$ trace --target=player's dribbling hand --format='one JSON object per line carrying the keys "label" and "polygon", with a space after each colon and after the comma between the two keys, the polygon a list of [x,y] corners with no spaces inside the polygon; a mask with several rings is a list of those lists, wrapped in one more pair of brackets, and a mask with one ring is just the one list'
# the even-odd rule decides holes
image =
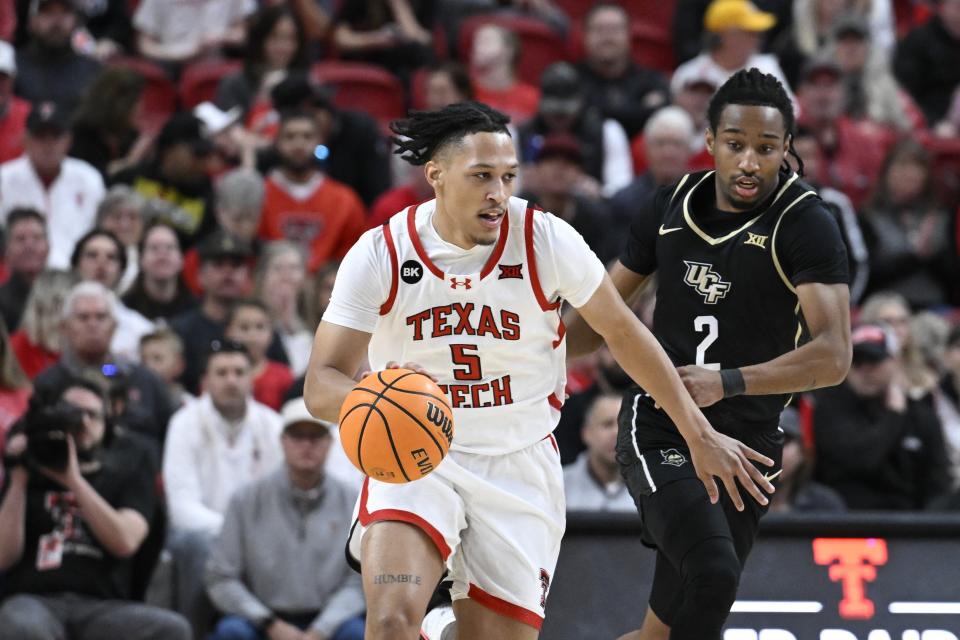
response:
{"label": "player's dribbling hand", "polygon": [[417,373],[419,373],[428,377],[435,382],[439,381],[437,377],[430,373],[428,371],[418,364],[413,362],[408,362],[401,365],[394,361],[389,361],[386,366],[387,369],[393,369],[400,368],[409,369]]}
{"label": "player's dribbling hand", "polygon": [[723,386],[719,371],[715,371],[698,366],[692,365],[676,368],[685,387],[698,407],[707,407],[723,399]]}
{"label": "player's dribbling hand", "polygon": [[690,447],[691,457],[698,476],[703,483],[713,504],[717,504],[720,494],[714,478],[720,478],[737,510],[744,511],[744,504],[737,486],[737,481],[761,505],[768,505],[768,499],[762,491],[771,494],[776,490],[772,484],[750,460],[752,460],[769,467],[774,466],[774,461],[735,439],[715,431],[711,431],[709,437]]}

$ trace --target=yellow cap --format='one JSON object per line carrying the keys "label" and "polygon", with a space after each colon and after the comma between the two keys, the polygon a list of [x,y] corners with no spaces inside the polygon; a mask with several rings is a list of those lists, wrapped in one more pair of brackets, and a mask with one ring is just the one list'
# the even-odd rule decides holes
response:
{"label": "yellow cap", "polygon": [[738,29],[756,32],[767,31],[776,24],[776,18],[774,14],[759,10],[750,0],[714,0],[708,7],[704,17],[704,25],[707,30],[714,33],[732,29]]}

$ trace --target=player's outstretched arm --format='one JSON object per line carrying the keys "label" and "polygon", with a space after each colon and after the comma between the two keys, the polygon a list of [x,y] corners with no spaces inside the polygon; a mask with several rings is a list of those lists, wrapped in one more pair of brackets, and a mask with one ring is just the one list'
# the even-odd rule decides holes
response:
{"label": "player's outstretched arm", "polygon": [[316,333],[309,363],[305,378],[304,397],[307,408],[315,417],[332,422],[338,422],[340,408],[347,394],[352,390],[356,383],[353,377],[362,365],[372,334],[327,322],[321,321]]}
{"label": "player's outstretched arm", "polygon": [[[600,347],[604,339],[584,320],[577,309],[570,309],[564,316],[563,320],[566,327],[566,353],[568,361],[587,355]],[[641,290],[650,277],[639,274],[627,268],[618,260],[614,260],[609,269],[609,276],[620,297],[629,303]]]}
{"label": "player's outstretched arm", "polygon": [[[849,291],[846,284],[830,284],[810,283],[797,286],[797,295],[811,338],[809,342],[772,360],[740,368],[744,383],[743,394],[750,395],[786,394],[839,384],[845,379],[851,362],[852,350],[850,338]],[[708,406],[725,397],[720,373],[695,366],[687,366],[678,369],[686,387],[699,406]]]}
{"label": "player's outstretched arm", "polygon": [[773,493],[774,487],[749,460],[772,467],[773,461],[736,440],[714,430],[686,391],[672,363],[655,338],[626,305],[614,285],[609,275],[605,275],[603,281],[588,302],[578,309],[582,317],[606,342],[616,360],[627,373],[656,400],[671,418],[686,441],[699,477],[704,484],[713,503],[720,498],[714,477],[721,479],[737,509],[742,510],[744,506],[737,487],[737,481],[760,505],[768,502],[761,489]]}

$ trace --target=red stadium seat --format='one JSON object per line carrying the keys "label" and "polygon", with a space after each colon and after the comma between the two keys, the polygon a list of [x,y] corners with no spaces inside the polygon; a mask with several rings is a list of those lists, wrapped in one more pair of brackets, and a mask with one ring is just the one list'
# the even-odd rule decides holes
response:
{"label": "red stadium seat", "polygon": [[960,195],[960,138],[930,138],[926,145],[933,157],[934,173],[934,187],[943,202],[956,202]]}
{"label": "red stadium seat", "polygon": [[555,4],[574,22],[578,22],[583,19],[591,7],[596,3],[595,0],[555,0]]}
{"label": "red stadium seat", "polygon": [[243,65],[239,61],[227,60],[203,60],[189,64],[181,74],[179,89],[180,102],[184,109],[190,109],[205,101],[213,101],[220,81],[223,77],[240,69]]}
{"label": "red stadium seat", "polygon": [[[676,0],[620,0],[618,4],[626,10],[632,21],[642,21],[648,24],[652,24],[669,28],[672,20]],[[555,4],[565,12],[573,22],[580,22],[592,6],[598,2],[594,0],[554,0]]]}
{"label": "red stadium seat", "polygon": [[568,44],[544,23],[533,18],[491,14],[473,16],[461,24],[458,39],[458,51],[461,59],[469,65],[469,57],[475,32],[480,26],[491,23],[500,25],[516,34],[521,43],[521,49],[517,72],[520,79],[535,86],[539,86],[541,74],[546,67],[555,62],[569,59]]}
{"label": "red stadium seat", "polygon": [[649,68],[659,70],[666,74],[671,75],[676,66],[674,61],[671,31],[652,24],[640,22],[633,22],[631,29],[631,48],[633,60],[639,65]]}
{"label": "red stadium seat", "polygon": [[[675,67],[670,31],[662,31],[659,27],[637,22],[633,22],[631,29],[631,54],[634,62],[644,67],[661,71],[668,76],[672,74]],[[571,60],[580,61],[585,57],[583,25],[575,25],[571,30],[570,45]]]}
{"label": "red stadium seat", "polygon": [[334,102],[338,107],[363,111],[372,116],[384,127],[392,120],[404,117],[406,113],[404,89],[400,81],[392,74],[379,66],[358,62],[334,61],[323,61],[314,64],[311,69],[311,74],[317,82],[335,87]]}
{"label": "red stadium seat", "polygon": [[148,131],[158,131],[166,121],[177,109],[177,91],[175,85],[164,69],[146,59],[134,57],[114,57],[109,60],[108,64],[112,66],[122,66],[133,70],[140,74],[146,81],[143,97],[143,106],[139,126]]}
{"label": "red stadium seat", "polygon": [[411,77],[410,85],[411,97],[411,108],[421,110],[426,109],[426,90],[428,73],[425,68],[418,68]]}

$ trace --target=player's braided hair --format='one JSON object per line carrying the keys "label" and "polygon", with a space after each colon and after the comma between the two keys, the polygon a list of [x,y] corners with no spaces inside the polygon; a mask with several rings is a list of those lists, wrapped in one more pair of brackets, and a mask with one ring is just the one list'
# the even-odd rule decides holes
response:
{"label": "player's braided hair", "polygon": [[[787,152],[796,159],[799,175],[803,176],[803,161],[793,148],[792,141],[795,124],[795,117],[792,101],[781,83],[775,76],[764,73],[756,68],[737,71],[719,88],[712,98],[708,108],[708,119],[711,130],[716,132],[723,109],[730,104],[773,107],[780,111],[784,122],[786,133],[789,138]],[[784,160],[784,167],[790,172],[790,165]]]}
{"label": "player's braided hair", "polygon": [[407,119],[391,122],[390,128],[396,135],[392,139],[397,147],[395,152],[412,165],[424,165],[435,156],[439,149],[450,143],[457,142],[468,135],[480,132],[500,132],[509,133],[506,125],[511,120],[508,116],[484,104],[472,101],[466,101],[449,105],[435,111],[412,111]]}

